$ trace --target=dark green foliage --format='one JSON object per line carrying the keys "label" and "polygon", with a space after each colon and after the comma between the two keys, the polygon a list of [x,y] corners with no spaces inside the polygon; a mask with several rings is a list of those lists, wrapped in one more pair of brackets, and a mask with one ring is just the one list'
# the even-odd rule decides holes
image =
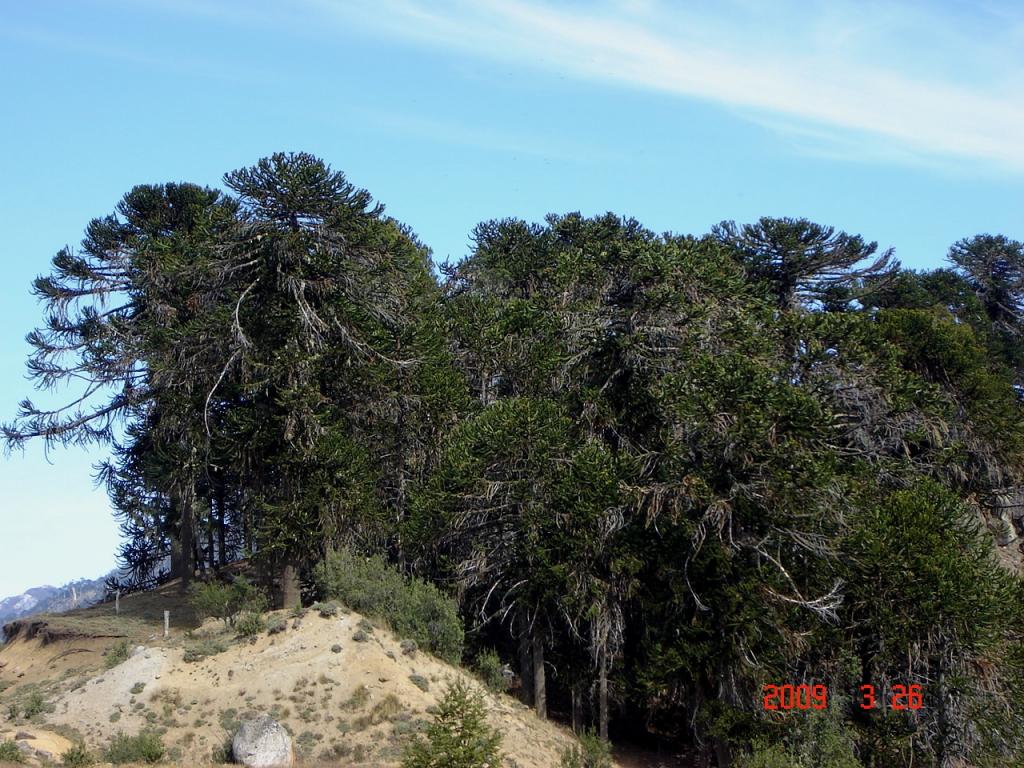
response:
{"label": "dark green foliage", "polygon": [[72,746],[61,755],[61,763],[68,768],[84,768],[95,764],[95,759],[87,749],[84,744],[79,743]]}
{"label": "dark green foliage", "polygon": [[31,719],[47,712],[53,712],[53,705],[48,705],[42,694],[37,691],[32,691],[23,701],[21,707],[22,716],[27,719]]}
{"label": "dark green foliage", "polygon": [[612,768],[613,764],[610,744],[599,737],[591,731],[587,731],[579,736],[580,745],[566,748],[562,755],[559,768]]}
{"label": "dark green foliage", "polygon": [[120,664],[129,658],[130,652],[130,645],[127,640],[120,640],[113,645],[106,653],[104,657],[104,663],[107,668],[112,668]]}
{"label": "dark green foliage", "polygon": [[25,763],[25,757],[14,740],[5,740],[0,742],[0,763],[12,763],[21,764]]}
{"label": "dark green foliage", "polygon": [[216,580],[192,585],[190,602],[199,618],[213,617],[223,620],[226,626],[235,626],[240,613],[258,613],[266,609],[268,603],[260,590],[243,578],[238,578],[229,584]]}
{"label": "dark green foliage", "polygon": [[851,292],[857,280],[876,279],[891,269],[892,251],[883,252],[870,266],[855,270],[855,265],[874,255],[877,250],[877,243],[866,243],[859,235],[851,235],[802,219],[763,217],[755,224],[738,226],[733,222],[724,222],[714,228],[714,235],[732,250],[752,280],[764,285],[781,309],[794,309],[800,300],[807,302],[823,302],[828,307],[843,306],[857,295]]}
{"label": "dark green foliage", "polygon": [[435,586],[418,579],[408,579],[378,556],[361,557],[346,549],[332,551],[317,568],[316,577],[320,591],[360,613],[386,621],[396,634],[415,640],[419,646],[446,660],[457,661],[462,657],[463,631],[455,603]]}
{"label": "dark green foliage", "polygon": [[433,721],[426,729],[425,737],[417,738],[407,749],[402,762],[402,768],[490,768],[501,764],[501,735],[486,723],[482,697],[460,681],[451,685],[438,705],[438,710]]}
{"label": "dark green foliage", "polygon": [[488,688],[495,692],[505,692],[508,687],[508,681],[503,673],[502,662],[495,649],[485,649],[476,655],[473,664],[473,669]]}
{"label": "dark green foliage", "polygon": [[268,627],[261,614],[250,611],[244,611],[238,615],[234,626],[236,634],[241,638],[249,639],[254,638],[263,632]]}
{"label": "dark green foliage", "polygon": [[165,754],[165,748],[159,735],[151,731],[144,731],[134,736],[128,736],[120,733],[113,738],[105,754],[105,759],[112,764],[138,763],[153,764],[160,762]]}
{"label": "dark green foliage", "polygon": [[[1019,741],[1023,721],[1014,711],[1020,670],[1013,656],[1020,626],[1019,583],[996,563],[990,540],[981,533],[977,520],[952,493],[930,481],[893,493],[858,515],[844,549],[849,569],[849,599],[843,623],[852,628],[851,645],[859,652],[864,678],[872,680],[881,691],[894,683],[922,685],[928,705],[918,714],[916,728],[897,745],[892,737],[884,747],[895,753],[900,745],[906,755],[928,751],[949,760],[969,759],[981,745],[981,735],[974,731],[979,710],[998,710],[1002,714],[986,723],[986,738],[1004,749]],[[991,670],[982,677],[977,672],[988,665]]]}

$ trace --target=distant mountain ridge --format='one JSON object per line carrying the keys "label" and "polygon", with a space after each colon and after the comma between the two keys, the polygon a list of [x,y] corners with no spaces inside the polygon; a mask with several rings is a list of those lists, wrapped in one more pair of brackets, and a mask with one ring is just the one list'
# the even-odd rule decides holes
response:
{"label": "distant mountain ridge", "polygon": [[58,587],[46,585],[31,588],[20,594],[7,597],[0,601],[0,626],[7,622],[33,614],[46,612],[57,613],[88,606],[102,599],[105,591],[106,575],[96,579],[79,579]]}

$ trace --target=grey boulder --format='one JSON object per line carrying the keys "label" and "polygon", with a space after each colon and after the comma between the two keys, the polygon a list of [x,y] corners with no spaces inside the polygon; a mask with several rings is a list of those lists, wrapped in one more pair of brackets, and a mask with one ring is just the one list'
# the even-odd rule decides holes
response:
{"label": "grey boulder", "polygon": [[291,738],[285,729],[271,717],[265,715],[244,721],[232,740],[232,749],[235,760],[249,768],[291,768],[294,764],[294,755]]}

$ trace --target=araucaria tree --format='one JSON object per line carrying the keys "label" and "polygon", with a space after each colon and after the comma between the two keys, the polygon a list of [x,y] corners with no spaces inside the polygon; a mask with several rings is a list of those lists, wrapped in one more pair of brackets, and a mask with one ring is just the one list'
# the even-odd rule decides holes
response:
{"label": "araucaria tree", "polygon": [[[1019,540],[1024,519],[1024,324],[1024,248],[1006,236],[980,235],[954,244],[948,268],[914,273],[864,238],[806,220],[766,218],[742,227],[727,221],[703,236],[657,234],[619,216],[550,215],[542,224],[499,218],[477,226],[469,255],[434,272],[427,247],[340,173],[308,154],[278,154],[225,176],[226,192],[185,184],[136,187],[112,215],[89,223],[81,250],[63,249],[33,289],[46,305],[44,327],[30,334],[29,374],[42,390],[80,383],[81,395],[52,409],[27,401],[5,430],[8,446],[104,444],[112,451],[100,469],[126,537],[120,555],[134,587],[247,558],[283,607],[300,600],[300,579],[332,549],[381,556],[405,573],[432,581],[459,603],[469,651],[518,669],[519,696],[542,716],[559,717],[604,739],[643,732],[693,748],[706,766],[812,764],[955,767],[1019,765],[1024,758],[1024,617]],[[826,688],[831,705],[811,718],[765,710],[764,685]],[[407,759],[432,766],[462,744],[459,729],[441,729],[433,751],[423,742]],[[916,686],[923,707],[893,708],[898,686]],[[486,733],[475,759],[491,760],[496,741]],[[874,685],[877,707],[864,709],[857,692]]]}

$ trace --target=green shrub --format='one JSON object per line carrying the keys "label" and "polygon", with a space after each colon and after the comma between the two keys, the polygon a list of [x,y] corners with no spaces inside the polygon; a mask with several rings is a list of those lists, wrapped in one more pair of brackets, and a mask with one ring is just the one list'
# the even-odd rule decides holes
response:
{"label": "green shrub", "polygon": [[348,700],[342,704],[342,709],[349,710],[357,710],[364,706],[370,699],[370,693],[368,688],[364,685],[360,685],[353,691]]}
{"label": "green shrub", "polygon": [[402,768],[490,768],[501,764],[503,758],[500,752],[501,735],[486,724],[482,697],[462,682],[458,681],[449,687],[438,706],[438,711],[432,723],[427,727],[425,737],[418,738],[409,745],[403,757]]}
{"label": "green shrub", "polygon": [[25,718],[29,719],[42,714],[48,711],[52,711],[54,709],[48,706],[40,692],[36,691],[32,691],[26,698],[22,706],[22,713]]}
{"label": "green shrub", "polygon": [[610,744],[596,735],[591,731],[587,731],[579,737],[580,745],[570,747],[563,751],[559,768],[613,768]]}
{"label": "green shrub", "polygon": [[265,630],[266,625],[261,615],[258,613],[250,611],[244,611],[238,615],[235,621],[235,630],[238,636],[242,638],[254,638]]}
{"label": "green shrub", "polygon": [[130,694],[131,693],[136,695],[142,693],[145,688],[145,683],[137,682],[133,686],[130,690]]}
{"label": "green shrub", "polygon": [[287,621],[282,617],[278,615],[272,615],[267,621],[267,630],[269,636],[283,632],[287,629]]}
{"label": "green shrub", "polygon": [[736,763],[736,768],[817,768],[822,765],[831,768],[861,768],[861,763],[856,756],[852,732],[842,724],[838,715],[832,711],[810,713],[796,723],[783,742],[773,744],[756,740],[751,753],[740,757]]}
{"label": "green shrub", "polygon": [[509,686],[509,682],[503,673],[503,665],[496,651],[492,649],[485,649],[478,653],[474,660],[473,667],[479,677],[492,692],[506,692]]}
{"label": "green shrub", "polygon": [[193,663],[201,661],[209,656],[213,656],[226,650],[226,646],[222,642],[208,639],[196,643],[185,649],[183,656],[183,661],[187,663]]}
{"label": "green shrub", "polygon": [[335,601],[327,601],[325,602],[317,602],[311,607],[323,618],[333,618],[337,616],[339,612],[339,607]]}
{"label": "green shrub", "polygon": [[12,763],[21,764],[25,762],[24,756],[14,740],[7,740],[5,741],[0,741],[0,763]]}
{"label": "green shrub", "polygon": [[115,667],[128,659],[130,654],[130,647],[127,640],[121,640],[113,645],[107,652],[105,658],[105,666],[109,669]]}
{"label": "green shrub", "polygon": [[73,745],[61,755],[61,761],[62,765],[72,768],[83,768],[94,764],[95,760],[83,744],[79,743]]}
{"label": "green shrub", "polygon": [[144,731],[135,736],[127,736],[123,734],[119,734],[113,738],[106,754],[106,760],[112,764],[141,763],[153,764],[160,761],[164,756],[165,748],[159,735],[152,731]]}
{"label": "green shrub", "polygon": [[352,640],[356,642],[366,642],[369,640],[369,636],[363,629],[358,629],[352,636]]}
{"label": "green shrub", "polygon": [[409,639],[403,639],[400,643],[400,649],[403,655],[411,656],[415,656],[418,650],[418,645],[415,640]]}
{"label": "green shrub", "polygon": [[197,583],[192,586],[190,602],[197,616],[201,619],[213,617],[220,619],[229,627],[234,626],[236,618],[241,612],[261,613],[267,609],[268,603],[266,597],[257,587],[240,577],[230,584],[216,581]]}
{"label": "green shrub", "polygon": [[429,681],[424,676],[417,674],[413,674],[409,676],[410,682],[425,692],[429,691]]}
{"label": "green shrub", "polygon": [[408,579],[378,556],[360,557],[345,549],[329,553],[326,559],[315,569],[315,578],[319,589],[326,596],[341,602],[357,612],[385,621],[396,634],[416,641],[419,646],[446,660],[456,662],[461,659],[464,638],[462,625],[455,602],[433,585],[419,579]]}

